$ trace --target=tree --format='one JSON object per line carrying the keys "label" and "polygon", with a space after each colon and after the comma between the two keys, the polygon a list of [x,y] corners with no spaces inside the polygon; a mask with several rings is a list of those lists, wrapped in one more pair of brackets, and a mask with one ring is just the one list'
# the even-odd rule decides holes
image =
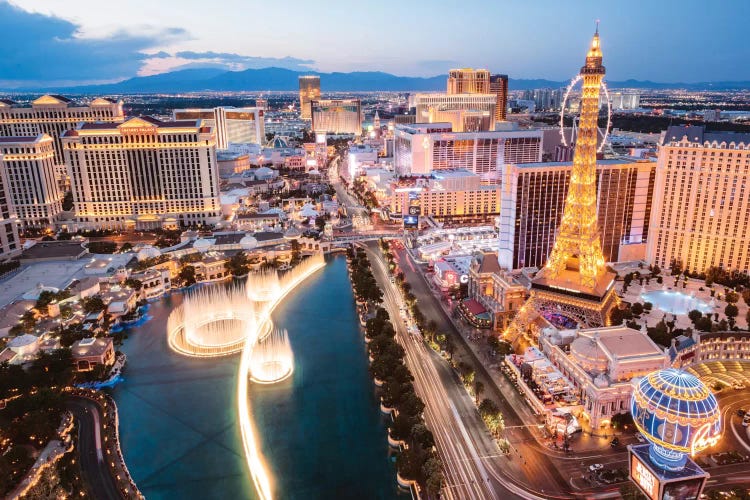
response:
{"label": "tree", "polygon": [[642,314],[644,310],[642,304],[638,302],[637,302],[632,305],[631,310],[633,314],[638,316],[638,315]]}
{"label": "tree", "polygon": [[92,241],[87,244],[88,251],[95,254],[110,254],[114,253],[117,249],[117,245],[115,242],[107,241]]}
{"label": "tree", "polygon": [[396,460],[396,464],[398,473],[403,479],[410,480],[418,480],[421,470],[420,451],[414,448],[408,448],[401,451]]}
{"label": "tree", "polygon": [[432,497],[437,497],[443,485],[444,479],[442,472],[442,465],[440,461],[437,457],[432,456],[425,461],[422,467],[422,474],[425,479],[425,487],[429,496]]}
{"label": "tree", "polygon": [[710,332],[712,327],[712,322],[710,318],[706,317],[701,317],[695,324],[696,328],[700,331],[705,332]]}
{"label": "tree", "polygon": [[140,280],[132,278],[129,278],[125,280],[124,284],[128,287],[138,291],[142,290],[143,284]]}
{"label": "tree", "polygon": [[478,380],[475,380],[474,385],[475,401],[478,405],[479,401],[479,398],[481,394],[484,390],[484,383]]}
{"label": "tree", "polygon": [[246,252],[241,251],[234,255],[225,263],[225,267],[229,273],[230,273],[234,276],[243,276],[247,274],[250,270],[248,258]]}
{"label": "tree", "polygon": [[106,306],[101,298],[97,296],[91,296],[93,297],[88,297],[83,300],[83,309],[87,314],[96,313],[100,312],[104,310]]}
{"label": "tree", "polygon": [[190,286],[196,283],[196,276],[195,267],[190,265],[185,265],[181,270],[178,277],[182,282],[184,286]]}
{"label": "tree", "polygon": [[74,205],[74,200],[72,191],[66,191],[62,203],[62,210],[65,211],[70,211],[73,209]]}
{"label": "tree", "polygon": [[131,250],[132,250],[133,246],[130,242],[126,242],[120,247],[119,252],[121,253],[125,253]]}
{"label": "tree", "polygon": [[724,312],[728,319],[731,324],[734,324],[735,320],[739,313],[738,307],[730,302],[725,308]]}
{"label": "tree", "polygon": [[738,293],[732,290],[728,290],[725,295],[725,300],[727,303],[734,304],[738,302],[740,297]]}
{"label": "tree", "polygon": [[703,315],[702,312],[696,309],[692,309],[688,314],[689,319],[693,322],[694,326],[698,320],[702,318]]}

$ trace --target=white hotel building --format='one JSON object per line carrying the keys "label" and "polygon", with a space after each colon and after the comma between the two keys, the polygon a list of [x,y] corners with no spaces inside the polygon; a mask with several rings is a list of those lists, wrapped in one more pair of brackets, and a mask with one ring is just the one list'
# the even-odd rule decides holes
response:
{"label": "white hotel building", "polygon": [[487,131],[494,130],[497,101],[497,94],[482,94],[471,93],[455,94],[431,93],[419,93],[410,99],[416,109],[416,122],[421,123],[431,123],[450,122],[454,131],[458,132],[471,131]]}
{"label": "white hotel building", "polygon": [[188,120],[203,120],[205,125],[213,127],[216,134],[217,149],[228,149],[230,144],[262,144],[265,140],[264,110],[257,107],[245,107],[241,108],[229,107],[218,107],[211,109],[178,109],[173,111],[173,119],[177,121]]}
{"label": "white hotel building", "polygon": [[714,265],[729,270],[750,272],[750,134],[726,132],[706,132],[703,126],[674,126],[667,129],[659,151],[651,223],[646,259],[666,269],[674,262],[680,263],[684,269],[694,272],[703,272]]}
{"label": "white hotel building", "polygon": [[215,134],[212,128],[199,121],[163,122],[150,117],[128,119],[124,124],[80,124],[76,129],[65,133],[63,139],[75,206],[77,225],[81,228],[93,229],[106,228],[132,228],[143,229],[169,227],[211,225],[220,221],[219,182],[217,167]]}
{"label": "white hotel building", "polygon": [[542,131],[538,130],[469,132],[453,132],[451,123],[418,123],[397,125],[394,132],[394,168],[399,175],[428,174],[436,170],[457,169],[464,169],[480,176],[484,184],[499,183],[503,165],[534,162],[540,162],[542,157]]}
{"label": "white hotel building", "polygon": [[22,137],[0,137],[0,165],[3,182],[8,191],[8,200],[22,227],[52,228],[62,209],[63,192],[59,188],[56,176],[53,140],[47,133],[36,136]]}

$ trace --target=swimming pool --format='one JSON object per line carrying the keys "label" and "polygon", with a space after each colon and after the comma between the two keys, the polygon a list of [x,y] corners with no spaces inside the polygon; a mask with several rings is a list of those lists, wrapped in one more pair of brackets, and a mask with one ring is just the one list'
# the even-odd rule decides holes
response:
{"label": "swimming pool", "polygon": [[713,311],[712,306],[704,301],[683,293],[674,291],[659,290],[640,294],[644,301],[652,303],[655,307],[665,312],[682,315],[686,314],[690,311],[696,309],[704,313],[708,313]]}

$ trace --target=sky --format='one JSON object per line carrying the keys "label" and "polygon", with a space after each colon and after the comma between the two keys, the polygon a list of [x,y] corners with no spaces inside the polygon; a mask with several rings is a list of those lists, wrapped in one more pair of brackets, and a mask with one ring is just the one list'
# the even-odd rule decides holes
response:
{"label": "sky", "polygon": [[564,82],[577,73],[581,64],[598,18],[609,81],[632,79],[665,82],[727,81],[750,80],[750,43],[746,43],[746,25],[750,15],[750,0],[620,0],[615,2],[604,0],[377,0],[357,3],[350,0],[127,0],[0,0],[0,32],[4,41],[0,54],[0,86],[59,85],[117,81],[135,76],[195,67],[217,67],[235,70],[275,66],[302,71],[382,71],[405,76],[432,76],[446,73],[451,67],[481,67],[516,78],[542,78]]}

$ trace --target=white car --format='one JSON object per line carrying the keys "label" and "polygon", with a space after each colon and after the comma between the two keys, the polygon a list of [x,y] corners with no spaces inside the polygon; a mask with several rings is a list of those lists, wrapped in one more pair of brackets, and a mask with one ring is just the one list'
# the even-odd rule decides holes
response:
{"label": "white car", "polygon": [[595,472],[600,470],[604,468],[603,464],[599,463],[596,463],[589,466],[589,470],[592,472]]}
{"label": "white car", "polygon": [[746,426],[750,425],[750,415],[746,415],[743,419],[742,424],[743,427],[748,427]]}
{"label": "white car", "polygon": [[737,382],[736,382],[731,386],[736,390],[742,390],[746,389],[746,386],[744,384]]}

